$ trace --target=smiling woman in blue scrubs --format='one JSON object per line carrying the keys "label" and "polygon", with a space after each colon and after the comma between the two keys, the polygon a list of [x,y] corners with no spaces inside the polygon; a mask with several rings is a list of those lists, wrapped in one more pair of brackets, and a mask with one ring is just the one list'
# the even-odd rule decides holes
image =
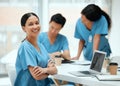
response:
{"label": "smiling woman in blue scrubs", "polygon": [[84,8],[81,13],[81,18],[77,20],[75,31],[75,35],[74,33],[75,38],[79,39],[79,44],[77,56],[71,59],[79,59],[80,56],[83,49],[83,53],[86,60],[90,60],[91,61],[93,53],[94,50],[98,50],[103,51],[107,53],[107,57],[109,57],[111,52],[111,49],[109,45],[108,40],[106,37],[106,36],[108,33],[110,29],[111,25],[111,20],[109,16],[101,9],[97,5],[93,4],[90,4]]}
{"label": "smiling woman in blue scrubs", "polygon": [[16,66],[17,76],[15,81],[14,86],[50,86],[50,82],[48,78],[47,78],[49,74],[56,74],[57,72],[57,70],[54,64],[50,61],[48,60],[50,59],[48,54],[46,50],[43,45],[37,42],[37,38],[40,31],[40,27],[39,20],[38,16],[34,13],[30,12],[32,13],[27,13],[22,16],[21,21],[21,25],[23,30],[26,34],[26,38],[25,39],[21,44],[18,51],[16,62]]}

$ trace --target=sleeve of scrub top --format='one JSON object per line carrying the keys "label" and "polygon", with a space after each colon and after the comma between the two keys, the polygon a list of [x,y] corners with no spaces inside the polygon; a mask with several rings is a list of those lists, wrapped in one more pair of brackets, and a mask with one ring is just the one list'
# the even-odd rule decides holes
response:
{"label": "sleeve of scrub top", "polygon": [[40,33],[38,37],[38,42],[41,43],[44,37],[43,38],[43,33]]}
{"label": "sleeve of scrub top", "polygon": [[21,64],[24,70],[28,68],[28,66],[37,66],[37,60],[32,51],[33,51],[33,50],[27,47],[25,47],[23,46],[20,51],[19,53],[20,59]]}
{"label": "sleeve of scrub top", "polygon": [[74,37],[82,40],[83,39],[80,33],[81,24],[81,20],[79,18],[78,21],[76,23],[74,35]]}
{"label": "sleeve of scrub top", "polygon": [[66,37],[64,37],[63,42],[63,50],[69,50],[69,46],[68,41]]}
{"label": "sleeve of scrub top", "polygon": [[108,24],[106,18],[103,16],[102,15],[101,19],[96,22],[97,26],[96,24],[95,34],[99,34],[106,35],[108,34]]}

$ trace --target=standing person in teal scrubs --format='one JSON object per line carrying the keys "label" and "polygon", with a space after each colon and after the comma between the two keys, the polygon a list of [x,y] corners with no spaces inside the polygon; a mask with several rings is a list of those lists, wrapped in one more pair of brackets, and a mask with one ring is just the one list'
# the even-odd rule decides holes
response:
{"label": "standing person in teal scrubs", "polygon": [[34,13],[30,12],[31,13],[27,13],[22,16],[21,21],[21,25],[23,30],[26,34],[26,38],[25,39],[21,44],[18,51],[16,62],[16,68],[17,76],[15,81],[14,86],[50,86],[50,82],[48,78],[48,75],[51,74],[56,74],[57,72],[57,70],[53,62],[52,64],[52,61],[49,61],[50,58],[46,50],[43,45],[37,42],[37,38],[40,31],[40,27],[39,20],[38,16]]}
{"label": "standing person in teal scrubs", "polygon": [[51,57],[55,57],[56,55],[61,56],[65,59],[69,60],[71,59],[70,56],[69,46],[68,42],[67,37],[66,37],[58,32],[60,32],[60,31],[63,27],[66,21],[65,17],[64,17],[59,13],[55,14],[51,17],[51,19],[49,23],[49,28],[48,32],[42,32],[39,36],[38,41],[43,44],[48,52],[51,56]]}
{"label": "standing person in teal scrubs", "polygon": [[84,8],[81,12],[81,18],[79,18],[76,24],[75,32],[74,37],[78,39],[79,39],[79,45],[78,49],[77,56],[71,59],[79,59],[80,56],[83,49],[83,52],[85,59],[91,61],[93,53],[94,50],[98,50],[103,51],[107,53],[107,57],[109,57],[111,52],[111,49],[107,38],[106,37],[106,36],[110,30],[111,26],[111,20],[108,14],[103,11],[100,7],[94,4],[90,4]]}

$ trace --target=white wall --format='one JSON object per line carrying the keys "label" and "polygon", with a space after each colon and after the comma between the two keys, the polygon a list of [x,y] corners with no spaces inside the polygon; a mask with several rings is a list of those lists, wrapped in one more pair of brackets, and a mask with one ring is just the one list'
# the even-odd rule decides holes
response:
{"label": "white wall", "polygon": [[120,57],[120,15],[119,17],[120,13],[120,0],[112,0],[112,7],[111,11],[112,17],[112,26],[111,30],[110,39],[109,41],[112,49],[112,53],[113,51],[112,55],[115,56],[119,55]]}

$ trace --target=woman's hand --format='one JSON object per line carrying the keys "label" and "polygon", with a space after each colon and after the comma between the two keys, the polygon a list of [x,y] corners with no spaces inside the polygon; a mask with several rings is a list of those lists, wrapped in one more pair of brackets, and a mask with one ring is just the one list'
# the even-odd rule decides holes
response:
{"label": "woman's hand", "polygon": [[57,56],[61,56],[63,54],[60,52],[53,52],[55,53],[51,53],[50,56],[52,58],[54,58],[57,54]]}
{"label": "woman's hand", "polygon": [[71,60],[79,60],[79,57],[76,56],[76,57],[71,58]]}
{"label": "woman's hand", "polygon": [[32,72],[35,76],[39,76],[43,74],[46,74],[47,72],[47,68],[43,68],[41,67],[37,66],[33,68]]}
{"label": "woman's hand", "polygon": [[51,58],[48,63],[48,67],[54,67],[55,65],[55,60]]}

